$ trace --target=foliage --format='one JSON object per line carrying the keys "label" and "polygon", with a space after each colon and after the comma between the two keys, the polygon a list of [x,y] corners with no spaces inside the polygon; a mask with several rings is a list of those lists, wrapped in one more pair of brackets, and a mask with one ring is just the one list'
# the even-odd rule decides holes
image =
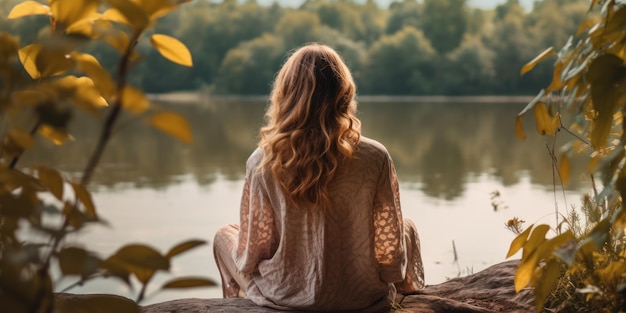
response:
{"label": "foliage", "polygon": [[[232,67],[230,51],[236,54],[254,54],[258,46],[269,46],[277,39],[284,43],[278,47],[282,55],[309,41],[321,41],[335,48],[344,55],[349,66],[357,71],[367,63],[385,62],[371,53],[376,43],[410,26],[424,34],[424,39],[437,53],[428,55],[429,60],[436,68],[436,73],[428,77],[438,86],[424,90],[418,85],[411,85],[414,90],[397,89],[393,94],[448,94],[452,95],[499,94],[531,94],[548,83],[544,78],[549,77],[551,67],[541,63],[535,71],[521,77],[510,69],[520,67],[546,46],[561,46],[582,20],[587,8],[587,0],[545,0],[536,2],[532,11],[525,11],[516,0],[509,0],[491,10],[469,8],[466,1],[455,0],[423,1],[410,0],[394,1],[387,7],[380,7],[382,1],[332,0],[307,0],[299,7],[282,7],[278,4],[262,5],[262,1],[223,0],[219,1],[193,1],[161,18],[151,31],[168,33],[186,43],[194,57],[194,67],[189,69],[175,65],[165,59],[146,42],[140,42],[137,48],[146,61],[129,73],[129,82],[149,93],[161,93],[180,90],[209,90],[217,94],[256,94],[267,89],[267,82],[256,81],[254,87],[241,89],[253,74],[276,73],[280,66],[272,62],[261,63],[249,72],[238,71],[222,76],[226,70]],[[47,20],[43,15],[12,20],[0,19],[0,28],[19,36],[25,42],[31,42]],[[394,75],[393,68],[379,67],[376,72],[363,71],[355,75],[360,94],[375,94],[381,92],[367,82]],[[83,51],[94,55],[105,69],[113,72],[120,52],[96,41]],[[458,49],[469,49],[468,40],[475,52],[465,51],[462,60],[449,60]],[[17,0],[1,0],[0,11],[7,14]],[[397,63],[412,59],[412,55],[401,55]],[[354,52],[356,46],[361,51],[357,57]],[[474,52],[481,57],[470,57]],[[255,45],[245,44],[255,40]],[[473,71],[483,67],[488,70]],[[176,80],[168,79],[175,74]]]}
{"label": "foliage", "polygon": [[[156,0],[51,0],[46,4],[34,1],[22,1],[7,14],[9,19],[33,18],[34,14],[47,18],[50,24],[29,43],[20,43],[19,39],[6,32],[0,33],[0,109],[2,136],[0,160],[0,307],[8,312],[67,312],[96,307],[101,311],[118,312],[138,312],[136,303],[106,296],[95,296],[81,302],[64,303],[54,299],[55,283],[61,276],[77,279],[76,286],[97,278],[113,277],[132,287],[132,278],[141,284],[137,302],[144,298],[147,286],[157,272],[169,270],[172,259],[182,253],[204,244],[203,240],[189,240],[174,246],[164,254],[145,244],[127,244],[105,258],[75,243],[67,243],[67,237],[95,224],[105,224],[87,187],[121,116],[127,115],[136,120],[142,120],[184,142],[191,143],[192,137],[187,121],[179,114],[154,108],[141,89],[127,84],[128,72],[140,62],[141,54],[138,48],[140,42],[147,41],[167,60],[185,66],[192,66],[191,55],[185,45],[177,39],[165,34],[147,33],[158,20],[186,1]],[[100,137],[79,179],[50,167],[18,168],[20,157],[38,143],[37,137],[47,138],[62,148],[63,143],[74,138],[69,130],[77,109],[86,111],[102,124]],[[94,56],[83,51],[96,42],[109,44],[119,55],[115,75],[111,75]],[[178,278],[165,283],[162,288],[183,288],[213,285],[211,280],[204,278]]]}
{"label": "foliage", "polygon": [[[571,37],[563,48],[557,52],[552,48],[547,49],[523,67],[522,74],[531,70],[539,62],[556,55],[552,82],[517,116],[516,131],[519,138],[525,137],[521,122],[522,117],[532,111],[539,134],[555,136],[559,133],[565,133],[573,139],[559,151],[558,161],[555,147],[550,148],[555,171],[563,182],[569,179],[571,154],[584,152],[588,157],[588,170],[592,176],[593,193],[583,198],[581,214],[573,210],[555,227],[557,235],[549,240],[545,237],[551,226],[545,225],[530,226],[512,242],[509,256],[523,249],[521,263],[515,278],[515,288],[519,290],[529,285],[535,288],[537,308],[552,312],[620,312],[626,310],[626,238],[624,232],[626,225],[626,212],[624,198],[626,194],[626,156],[624,149],[626,142],[625,122],[626,98],[624,93],[626,80],[626,5],[616,1],[591,1],[587,19],[581,23],[575,36]],[[596,186],[595,179],[600,179],[600,185]]]}

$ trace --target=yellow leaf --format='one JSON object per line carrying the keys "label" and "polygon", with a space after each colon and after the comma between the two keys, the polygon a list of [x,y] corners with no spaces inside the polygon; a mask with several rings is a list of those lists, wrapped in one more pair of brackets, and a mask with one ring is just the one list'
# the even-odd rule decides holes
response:
{"label": "yellow leaf", "polygon": [[123,107],[131,112],[136,114],[140,114],[144,112],[148,109],[150,105],[149,101],[142,91],[138,89],[128,85],[123,89],[122,103]]}
{"label": "yellow leaf", "polygon": [[58,0],[49,0],[51,12],[57,22],[62,24],[65,28],[71,27],[73,24],[81,22],[94,16],[97,12],[99,4],[99,0],[74,0],[70,1]]}
{"label": "yellow leaf", "polygon": [[17,37],[12,36],[6,32],[0,32],[0,62],[5,62],[12,58],[18,54],[19,46],[20,46],[19,41]]}
{"label": "yellow leaf", "polygon": [[[547,241],[545,236],[550,229],[549,225],[543,224],[536,226],[535,228],[524,245],[523,250],[522,261],[528,256],[536,251],[539,246]],[[537,257],[542,257],[541,255],[537,255]]]}
{"label": "yellow leaf", "polygon": [[74,52],[70,55],[76,61],[78,69],[87,74],[93,81],[94,86],[99,90],[103,97],[109,98],[115,93],[115,85],[109,72],[101,66],[97,59],[93,56],[85,53]]}
{"label": "yellow leaf", "polygon": [[38,44],[32,44],[24,47],[20,49],[18,53],[20,61],[26,71],[33,79],[37,79],[41,77],[41,75],[35,64],[35,61],[38,55],[42,48],[42,46]]}
{"label": "yellow leaf", "polygon": [[55,169],[39,166],[37,170],[39,180],[43,186],[44,186],[59,200],[63,200],[64,181],[60,172]]}
{"label": "yellow leaf", "polygon": [[131,26],[135,29],[145,29],[149,25],[150,21],[148,14],[140,7],[136,3],[129,0],[106,0],[116,12],[109,12],[109,10],[104,12],[103,17],[108,18],[112,21],[119,22]]}
{"label": "yellow leaf", "polygon": [[553,120],[548,111],[545,103],[540,101],[535,106],[533,111],[536,123],[536,127],[539,134],[544,135],[554,135],[556,131],[555,124]]}
{"label": "yellow leaf", "polygon": [[88,16],[81,20],[76,22],[70,26],[66,28],[66,34],[80,34],[89,37],[95,37],[96,33],[95,33],[93,28],[94,24],[102,15],[98,13],[94,13],[90,16]]}
{"label": "yellow leaf", "polygon": [[76,195],[85,208],[85,211],[88,216],[95,218],[97,218],[97,214],[95,206],[91,194],[83,185],[75,183],[70,183]]}
{"label": "yellow leaf", "polygon": [[100,116],[100,108],[108,106],[108,104],[104,98],[100,95],[99,91],[95,88],[94,83],[90,78],[86,77],[81,77],[76,80],[76,88],[74,93],[71,98],[75,104],[81,108],[97,117]]}
{"label": "yellow leaf", "polygon": [[32,136],[27,132],[15,128],[11,128],[13,129],[9,130],[8,135],[11,139],[14,142],[20,147],[23,149],[28,149],[32,147],[34,142],[34,140]]}
{"label": "yellow leaf", "polygon": [[186,46],[181,42],[177,39],[166,35],[160,34],[155,34],[151,36],[151,42],[159,52],[162,56],[175,63],[185,66],[189,66],[189,67],[193,65],[192,58],[191,54]]}
{"label": "yellow leaf", "polygon": [[162,255],[153,248],[145,245],[137,244],[130,244],[121,248],[113,255],[106,260],[105,263],[111,264],[117,267],[121,267],[126,270],[135,274],[135,275],[142,283],[146,283],[151,278],[155,271],[160,270],[169,270],[170,264],[169,259]]}
{"label": "yellow leaf", "polygon": [[546,265],[539,269],[535,272],[535,276],[537,279],[534,284],[535,286],[534,292],[535,296],[535,303],[538,313],[542,310],[545,301],[555,287],[558,282],[561,275],[559,262],[555,260],[550,260]]}
{"label": "yellow leaf", "polygon": [[189,240],[176,245],[170,249],[166,255],[167,258],[171,258],[182,253],[202,245],[206,244],[207,242],[203,240]]}
{"label": "yellow leaf", "polygon": [[595,154],[597,155],[593,155],[589,161],[587,168],[587,172],[589,173],[593,173],[596,169],[597,165],[598,165],[602,158],[599,154]]}
{"label": "yellow leaf", "polygon": [[530,225],[527,229],[516,237],[513,241],[510,246],[510,248],[506,256],[506,258],[508,258],[512,256],[523,247],[526,242],[529,235],[532,229],[533,225]]}
{"label": "yellow leaf", "polygon": [[563,62],[560,61],[555,64],[553,71],[553,76],[552,80],[550,84],[546,89],[547,92],[560,90],[565,84],[564,83],[561,78],[561,74],[563,70],[564,66]]}
{"label": "yellow leaf", "polygon": [[75,64],[73,60],[69,57],[67,47],[60,45],[53,44],[43,45],[41,51],[37,55],[35,61],[35,65],[40,72],[42,77],[47,77],[61,74],[73,68]]}
{"label": "yellow leaf", "polygon": [[532,60],[523,66],[520,72],[520,75],[523,75],[534,68],[538,63],[542,61],[548,57],[552,55],[556,55],[556,50],[555,52],[554,48],[550,47],[542,52],[536,57]]}
{"label": "yellow leaf", "polygon": [[112,8],[107,10],[102,14],[101,18],[105,20],[113,22],[127,25],[131,25],[131,24],[127,19],[119,10]]}
{"label": "yellow leaf", "polygon": [[576,37],[579,37],[582,33],[584,31],[593,27],[596,23],[595,19],[591,18],[588,18],[580,24],[578,28],[576,33]]}
{"label": "yellow leaf", "polygon": [[50,139],[53,143],[57,145],[61,145],[66,142],[74,139],[71,135],[64,131],[59,130],[47,125],[43,125],[39,127],[39,133],[43,136]]}
{"label": "yellow leaf", "polygon": [[175,113],[171,112],[163,112],[153,115],[148,121],[156,128],[186,143],[190,144],[192,141],[192,135],[188,121],[183,117]]}
{"label": "yellow leaf", "polygon": [[519,140],[524,140],[526,139],[526,137],[523,127],[522,115],[518,115],[516,118],[515,127],[516,134]]}
{"label": "yellow leaf", "polygon": [[539,260],[537,256],[537,251],[535,251],[527,258],[522,260],[517,270],[515,275],[514,280],[515,291],[518,292],[527,286],[530,282],[532,278],[535,271],[536,266]]}
{"label": "yellow leaf", "polygon": [[15,19],[31,15],[50,15],[51,13],[50,7],[47,6],[35,1],[25,1],[20,3],[13,7],[9,14],[7,18],[10,19]]}
{"label": "yellow leaf", "polygon": [[33,139],[31,135],[26,132],[16,128],[12,128],[7,133],[2,141],[1,148],[5,158],[11,158],[20,156],[25,150],[30,148],[33,144]]}
{"label": "yellow leaf", "polygon": [[562,153],[560,157],[558,168],[559,168],[559,172],[562,184],[567,184],[570,178],[571,170],[571,166],[570,161],[566,153]]}

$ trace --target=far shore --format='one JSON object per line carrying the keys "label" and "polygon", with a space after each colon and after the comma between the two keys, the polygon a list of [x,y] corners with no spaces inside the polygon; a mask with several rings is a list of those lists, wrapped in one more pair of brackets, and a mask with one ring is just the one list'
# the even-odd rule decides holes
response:
{"label": "far shore", "polygon": [[[437,95],[433,96],[401,95],[361,95],[356,97],[359,102],[375,103],[377,102],[394,103],[408,102],[415,103],[508,103],[528,103],[536,96],[528,95],[505,96],[499,95],[461,96],[443,96]],[[200,92],[171,92],[173,93],[155,94],[148,95],[149,99],[155,101],[183,103],[199,103],[209,101],[221,102],[224,101],[248,101],[259,102],[268,101],[269,95],[211,95]]]}

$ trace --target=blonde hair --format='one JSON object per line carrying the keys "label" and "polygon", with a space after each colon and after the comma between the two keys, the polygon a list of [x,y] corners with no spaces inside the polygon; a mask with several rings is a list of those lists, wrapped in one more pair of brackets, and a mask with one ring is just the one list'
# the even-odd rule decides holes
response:
{"label": "blonde hair", "polygon": [[274,82],[271,94],[269,107],[266,113],[267,125],[260,130],[262,138],[259,144],[264,154],[259,170],[269,169],[287,196],[291,198],[296,204],[329,207],[331,202],[328,191],[328,186],[341,164],[352,158],[360,138],[360,122],[356,116],[355,86],[351,73],[337,52],[328,46],[313,43],[301,47],[290,56],[279,72]]}

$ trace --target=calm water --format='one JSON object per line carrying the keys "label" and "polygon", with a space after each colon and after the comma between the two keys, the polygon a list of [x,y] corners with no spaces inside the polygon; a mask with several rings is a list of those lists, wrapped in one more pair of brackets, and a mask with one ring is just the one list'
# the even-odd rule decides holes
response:
{"label": "calm water", "polygon": [[[420,232],[427,284],[435,284],[450,278],[478,271],[503,260],[514,235],[504,228],[504,222],[515,216],[527,221],[526,226],[538,222],[554,223],[555,201],[561,209],[578,203],[578,191],[589,184],[582,178],[577,185],[568,186],[564,196],[559,191],[555,200],[551,166],[546,147],[551,140],[537,136],[533,124],[527,117],[526,129],[529,138],[523,142],[516,139],[513,130],[515,117],[525,103],[447,103],[382,102],[359,104],[364,135],[384,143],[394,159],[400,182],[403,214],[414,221]],[[185,115],[191,123],[195,143],[189,147],[127,117],[120,125],[124,128],[114,137],[94,178],[92,187],[100,215],[111,223],[111,227],[99,226],[91,227],[75,239],[79,242],[87,240],[93,244],[90,248],[106,256],[125,243],[139,242],[148,244],[162,251],[181,241],[194,238],[210,241],[219,226],[238,222],[238,209],[246,159],[254,149],[265,106],[263,102],[241,101],[174,104],[163,103],[157,104]],[[39,148],[26,156],[22,164],[49,164],[65,170],[68,175],[79,175],[95,142],[97,120],[86,116],[80,125],[73,125],[76,141],[59,148],[42,141]],[[157,275],[152,292],[164,281],[174,277],[190,275],[208,276],[219,282],[219,275],[213,259],[211,246],[207,245],[174,259],[171,272]],[[164,291],[149,297],[145,304],[183,297],[221,297],[220,288],[203,288],[180,292]],[[111,292],[134,298],[138,290],[130,290],[116,281],[98,281],[70,291],[77,292]],[[500,192],[500,197],[492,200],[492,192]],[[64,279],[61,287],[72,282]]]}

